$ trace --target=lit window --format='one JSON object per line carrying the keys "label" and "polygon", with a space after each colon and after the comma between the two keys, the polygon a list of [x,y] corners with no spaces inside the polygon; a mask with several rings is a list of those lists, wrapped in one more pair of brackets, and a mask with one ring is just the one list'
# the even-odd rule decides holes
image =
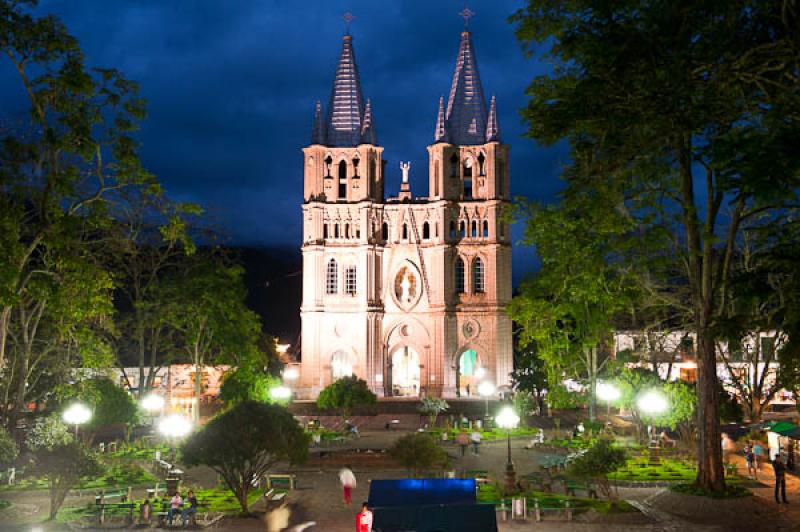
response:
{"label": "lit window", "polygon": [[456,291],[459,295],[465,293],[465,264],[462,258],[458,257],[456,261],[455,275],[456,287]]}
{"label": "lit window", "polygon": [[473,263],[472,272],[472,284],[474,293],[483,293],[485,290],[484,277],[484,267],[483,262],[480,258],[476,258]]}
{"label": "lit window", "polygon": [[471,234],[473,238],[477,238],[478,234],[478,228],[477,221],[473,220],[471,223]]}
{"label": "lit window", "polygon": [[336,260],[330,259],[327,265],[326,278],[326,294],[338,294],[338,266]]}
{"label": "lit window", "polygon": [[346,268],[345,273],[345,293],[348,295],[355,296],[357,292],[357,271],[355,266],[351,266]]}

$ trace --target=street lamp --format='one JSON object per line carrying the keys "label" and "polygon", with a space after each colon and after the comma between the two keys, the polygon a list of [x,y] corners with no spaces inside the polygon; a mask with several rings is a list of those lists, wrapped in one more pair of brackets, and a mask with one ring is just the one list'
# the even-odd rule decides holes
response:
{"label": "street lamp", "polygon": [[607,417],[610,417],[610,407],[612,402],[616,401],[620,398],[621,394],[620,390],[612,384],[601,382],[597,384],[596,393],[597,398],[607,403]]}
{"label": "street lamp", "polygon": [[495,393],[495,385],[488,381],[482,381],[478,386],[478,394],[485,398],[486,408],[485,414],[485,418],[489,418],[489,397]]}
{"label": "street lamp", "polygon": [[278,386],[270,389],[270,394],[273,400],[280,401],[288,401],[291,397],[292,393],[291,389],[285,386]]}
{"label": "street lamp", "polygon": [[174,463],[176,455],[175,442],[189,434],[192,429],[192,422],[186,416],[179,414],[171,414],[159,420],[158,429],[159,432],[170,441],[171,447],[171,459]]}
{"label": "street lamp", "polygon": [[[651,419],[657,415],[666,411],[669,405],[667,399],[663,394],[656,390],[651,389],[643,393],[637,400],[637,406],[641,412],[651,418]],[[653,446],[653,441],[655,434],[654,429],[651,436],[649,433],[650,439],[649,451],[651,461],[656,461],[658,458],[658,446],[657,441]],[[650,434],[650,428],[654,425],[649,425],[648,431]]]}
{"label": "street lamp", "polygon": [[293,381],[299,377],[299,373],[296,367],[289,367],[284,370],[283,375],[283,379],[286,381]]}
{"label": "street lamp", "polygon": [[75,426],[75,437],[77,440],[79,424],[80,425],[88,422],[92,415],[91,410],[86,406],[81,403],[73,403],[63,412],[62,417],[65,422]]}
{"label": "street lamp", "polygon": [[506,471],[505,475],[506,489],[511,492],[516,491],[516,475],[511,455],[511,445],[510,434],[512,429],[516,428],[520,420],[520,418],[514,410],[510,406],[506,406],[496,418],[497,425],[507,430],[507,447],[508,451]]}

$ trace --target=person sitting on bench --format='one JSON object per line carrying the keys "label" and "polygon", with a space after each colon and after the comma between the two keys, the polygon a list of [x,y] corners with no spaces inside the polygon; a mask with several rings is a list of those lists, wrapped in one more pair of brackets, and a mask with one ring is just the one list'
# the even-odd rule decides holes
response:
{"label": "person sitting on bench", "polygon": [[189,507],[184,509],[182,513],[182,522],[183,526],[187,526],[190,516],[196,515],[198,502],[192,490],[188,490],[186,501],[189,503]]}
{"label": "person sitting on bench", "polygon": [[171,498],[170,503],[170,508],[167,515],[167,518],[169,525],[172,525],[173,517],[181,513],[181,508],[183,504],[183,499],[182,499],[179,491],[176,491],[175,495]]}

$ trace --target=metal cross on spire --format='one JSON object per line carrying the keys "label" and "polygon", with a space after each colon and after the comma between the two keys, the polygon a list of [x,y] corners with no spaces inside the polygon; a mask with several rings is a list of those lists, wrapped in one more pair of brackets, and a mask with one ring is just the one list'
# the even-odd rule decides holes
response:
{"label": "metal cross on spire", "polygon": [[475,14],[465,3],[465,7],[459,14],[464,20],[464,29],[467,30],[469,29],[469,21]]}
{"label": "metal cross on spire", "polygon": [[346,12],[342,17],[345,23],[345,33],[346,35],[350,35],[350,27],[351,23],[355,20],[356,17],[350,12]]}

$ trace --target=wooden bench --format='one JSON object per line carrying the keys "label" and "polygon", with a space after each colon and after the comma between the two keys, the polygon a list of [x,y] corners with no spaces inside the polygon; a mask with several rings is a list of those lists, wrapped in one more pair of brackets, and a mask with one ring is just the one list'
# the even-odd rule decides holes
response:
{"label": "wooden bench", "polygon": [[[172,524],[167,521],[171,505],[172,504],[168,501],[162,503],[161,510],[153,514],[156,518],[159,527],[166,528],[174,526],[179,526],[182,522],[182,513],[187,507],[185,503],[173,516],[173,520]],[[207,504],[199,500],[197,501],[197,511],[189,516],[188,526],[192,526],[196,525],[197,516],[201,508],[207,507]],[[173,524],[177,518],[178,522],[178,525]],[[206,512],[207,517],[208,512]]]}
{"label": "wooden bench", "polygon": [[573,509],[571,506],[569,501],[565,501],[565,507],[544,507],[540,506],[538,499],[534,499],[534,507],[533,514],[536,521],[541,522],[544,513],[549,512],[559,514],[564,513],[567,521],[573,521]]}
{"label": "wooden bench", "polygon": [[105,523],[106,511],[108,510],[119,509],[128,510],[128,514],[127,517],[128,523],[133,523],[133,516],[135,507],[134,503],[121,502],[117,503],[96,502],[96,507],[99,513],[99,521],[101,524]]}
{"label": "wooden bench", "polygon": [[269,474],[267,477],[267,483],[266,487],[269,489],[280,488],[294,490],[296,485],[296,476],[291,474]]}
{"label": "wooden bench", "polygon": [[103,490],[95,496],[95,504],[98,505],[106,504],[106,499],[112,499],[119,498],[121,502],[125,503],[130,497],[131,487],[125,490],[119,489],[109,491]]}

